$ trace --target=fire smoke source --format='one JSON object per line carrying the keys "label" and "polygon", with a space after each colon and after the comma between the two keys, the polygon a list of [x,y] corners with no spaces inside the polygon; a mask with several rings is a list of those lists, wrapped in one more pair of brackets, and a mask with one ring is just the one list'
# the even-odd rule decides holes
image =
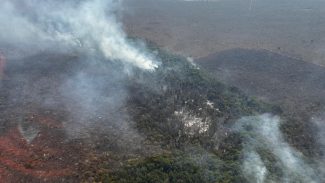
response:
{"label": "fire smoke source", "polygon": [[96,0],[74,1],[70,0],[66,1],[52,1],[46,0],[42,1],[34,0],[5,0],[1,2],[0,13],[0,40],[5,46],[9,45],[15,48],[24,50],[28,52],[34,52],[47,50],[74,51],[87,52],[91,53],[95,50],[101,52],[107,59],[119,61],[147,70],[154,70],[158,65],[153,55],[149,54],[144,47],[136,43],[132,44],[127,38],[115,16],[116,11],[119,9],[120,5],[119,1],[107,0]]}
{"label": "fire smoke source", "polygon": [[[59,0],[55,1],[49,0],[2,0],[0,8],[0,50],[4,48],[6,58],[10,64],[10,84],[8,100],[17,105],[17,113],[22,116],[26,113],[40,109],[55,109],[62,108],[67,113],[62,121],[64,128],[70,138],[83,138],[95,131],[99,134],[98,126],[102,133],[108,136],[107,141],[117,138],[114,142],[119,145],[124,145],[129,148],[141,140],[140,136],[131,124],[132,121],[124,107],[128,93],[125,83],[129,76],[124,71],[129,68],[136,67],[145,71],[154,71],[159,65],[154,54],[149,53],[144,44],[127,38],[116,16],[120,6],[120,1],[112,0]],[[11,49],[16,51],[7,51]]]}
{"label": "fire smoke source", "polygon": [[[313,182],[316,183],[321,182],[322,172],[317,167],[317,165],[309,164],[301,153],[289,145],[285,140],[279,128],[281,120],[278,116],[274,116],[270,114],[262,114],[264,115],[244,117],[239,120],[233,129],[242,133],[244,137],[244,148],[243,171],[248,180],[252,182],[264,182],[264,180],[276,182],[280,181],[283,182],[304,182],[309,183]],[[266,167],[265,163],[269,157],[272,157],[277,161],[272,163],[280,168],[283,173],[275,180],[278,175],[271,175],[270,167]]]}

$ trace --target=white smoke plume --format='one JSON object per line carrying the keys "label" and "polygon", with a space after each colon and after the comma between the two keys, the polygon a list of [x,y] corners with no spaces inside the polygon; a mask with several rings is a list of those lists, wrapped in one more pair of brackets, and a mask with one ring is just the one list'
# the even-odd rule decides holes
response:
{"label": "white smoke plume", "polygon": [[266,180],[265,179],[267,172],[267,170],[259,155],[254,151],[250,152],[245,152],[244,156],[245,160],[243,164],[243,170],[244,174],[248,177],[248,180],[255,180],[254,182],[258,183],[262,183]]}
{"label": "white smoke plume", "polygon": [[[307,159],[301,153],[290,146],[284,139],[279,127],[281,121],[279,117],[268,114],[262,114],[264,115],[244,117],[237,122],[234,129],[239,132],[244,136],[244,148],[243,171],[248,180],[252,182],[275,182],[279,181],[284,182],[301,182],[310,183],[314,182],[316,183],[321,182],[321,175],[318,168],[315,165],[308,163]],[[279,166],[282,172],[278,178],[278,180],[271,175],[271,168],[266,166],[267,156],[272,156],[275,162],[271,162],[271,166]]]}
{"label": "white smoke plume", "polygon": [[120,61],[126,64],[130,64],[146,70],[153,70],[158,66],[153,55],[148,53],[143,46],[129,41],[115,15],[120,7],[119,1],[109,0],[59,1],[52,1],[46,0],[42,1],[36,0],[2,0],[0,8],[0,39],[2,46],[11,47],[22,50],[26,52],[34,52],[48,50],[74,51],[85,52],[100,51],[107,59]]}
{"label": "white smoke plume", "polygon": [[[154,71],[159,65],[154,54],[149,53],[143,42],[127,38],[117,17],[121,6],[120,1],[114,0],[20,0],[2,0],[0,4],[0,51],[3,51],[7,59],[8,67],[6,71],[10,80],[6,81],[8,87],[0,89],[9,90],[8,104],[18,106],[11,110],[23,118],[30,113],[37,113],[48,110],[57,115],[68,137],[82,139],[100,138],[101,142],[116,149],[123,148],[130,150],[140,148],[142,137],[133,126],[133,122],[127,111],[125,106],[128,94],[126,83],[129,77],[124,71],[129,68],[136,67],[145,71]],[[33,129],[30,134],[38,133]]]}

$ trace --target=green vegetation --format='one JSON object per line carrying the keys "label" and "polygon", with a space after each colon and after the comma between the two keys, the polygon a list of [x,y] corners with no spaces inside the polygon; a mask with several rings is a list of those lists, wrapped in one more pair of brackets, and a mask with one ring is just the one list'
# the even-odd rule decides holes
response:
{"label": "green vegetation", "polygon": [[[180,147],[188,143],[192,144],[200,143],[204,148],[213,149],[218,142],[214,137],[221,126],[230,124],[241,116],[251,115],[272,110],[271,106],[266,105],[246,96],[235,88],[228,88],[209,75],[204,71],[191,64],[184,58],[177,56],[168,54],[163,51],[159,51],[158,56],[162,61],[161,65],[154,73],[144,73],[139,71],[136,77],[129,82],[131,96],[127,104],[129,112],[132,116],[136,123],[138,130],[146,134],[150,140],[161,141],[168,147]],[[204,119],[209,119],[209,129],[206,133],[196,134],[189,136],[186,132],[185,127],[181,120],[174,115],[176,111],[180,111],[184,110],[192,115]],[[213,107],[207,105],[207,101],[213,103]]]}
{"label": "green vegetation", "polygon": [[[152,46],[152,49],[157,50],[157,57],[161,59],[161,66],[154,72],[144,72],[140,70],[134,70],[134,76],[128,80],[128,87],[130,94],[127,103],[127,111],[134,121],[138,131],[146,137],[147,142],[154,144],[159,144],[162,149],[171,153],[159,153],[152,157],[127,161],[120,168],[112,169],[107,173],[98,175],[96,181],[107,182],[217,182],[224,183],[244,181],[240,167],[242,151],[241,135],[231,133],[227,128],[231,126],[233,122],[242,116],[252,115],[267,112],[281,112],[279,108],[262,103],[246,96],[240,91],[233,87],[228,87],[218,81],[204,71],[189,62],[183,57],[171,55]],[[198,119],[205,120],[208,124],[208,129],[202,132],[196,131],[190,134],[181,116],[174,115],[176,111],[183,111],[185,115],[190,115]],[[188,147],[198,147],[188,151]],[[211,107],[207,102],[213,103]]]}
{"label": "green vegetation", "polygon": [[138,162],[131,163],[124,168],[119,172],[112,174],[109,179],[113,182],[145,182],[149,183],[150,182],[154,183],[175,182],[207,182],[209,177],[206,177],[204,170],[199,167],[194,163],[192,159],[179,155],[159,155],[161,156],[150,157]]}

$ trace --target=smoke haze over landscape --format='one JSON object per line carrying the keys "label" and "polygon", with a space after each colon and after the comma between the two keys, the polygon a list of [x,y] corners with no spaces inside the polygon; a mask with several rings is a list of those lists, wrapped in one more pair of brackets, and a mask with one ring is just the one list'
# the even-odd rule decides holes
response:
{"label": "smoke haze over landscape", "polygon": [[7,44],[16,48],[30,51],[55,50],[65,51],[67,49],[75,51],[83,51],[90,52],[97,49],[108,59],[115,60],[119,60],[139,67],[145,69],[153,70],[157,65],[152,55],[145,52],[145,48],[138,48],[127,41],[127,37],[122,30],[114,14],[120,6],[118,1],[104,1],[100,0],[92,1],[60,1],[56,2],[48,1],[35,1],[31,0],[25,1],[9,1],[5,0],[2,4],[1,9],[1,32],[5,33],[0,36],[2,44]]}
{"label": "smoke haze over landscape", "polygon": [[269,183],[274,182],[297,183],[322,183],[325,179],[325,115],[324,49],[323,30],[325,23],[320,17],[325,11],[323,1],[283,0],[124,0],[42,0],[2,0],[0,10],[0,182],[111,182],[218,182]]}

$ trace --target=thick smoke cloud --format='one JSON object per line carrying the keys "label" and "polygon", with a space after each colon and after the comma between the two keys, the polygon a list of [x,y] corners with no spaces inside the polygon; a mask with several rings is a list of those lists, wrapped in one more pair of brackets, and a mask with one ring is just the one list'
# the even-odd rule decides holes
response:
{"label": "thick smoke cloud", "polygon": [[293,148],[285,141],[279,128],[280,123],[281,121],[279,117],[268,114],[262,114],[264,115],[245,117],[241,118],[234,127],[235,131],[240,132],[244,137],[244,150],[242,170],[249,181],[256,182],[297,182],[303,182],[307,183],[316,182],[321,182],[322,178],[322,172],[317,168],[318,166],[312,163],[298,151]]}
{"label": "thick smoke cloud", "polygon": [[261,157],[254,151],[250,151],[252,152],[245,152],[244,157],[245,161],[244,161],[242,166],[244,174],[246,175],[248,180],[254,180],[254,182],[258,183],[262,183],[266,180],[265,179],[267,172],[267,170],[264,164],[261,159]]}
{"label": "thick smoke cloud", "polygon": [[66,1],[62,0],[55,1],[47,0],[2,0],[0,8],[0,47],[7,59],[8,67],[6,71],[9,80],[5,81],[7,86],[1,88],[9,91],[8,106],[15,106],[6,110],[6,117],[15,114],[20,131],[30,143],[39,131],[38,126],[32,126],[23,120],[30,114],[49,113],[61,122],[67,135],[71,139],[90,139],[94,141],[99,140],[109,147],[114,149],[125,148],[124,152],[140,148],[140,144],[143,139],[134,128],[132,120],[128,114],[125,104],[129,93],[126,84],[127,80],[132,77],[129,73],[130,69],[135,67],[144,72],[155,70],[159,64],[156,60],[155,55],[148,52],[144,43],[129,39],[123,31],[122,26],[116,17],[121,5],[119,1],[109,0],[88,0],[78,1],[70,0]]}
{"label": "thick smoke cloud", "polygon": [[1,2],[0,13],[0,40],[3,45],[12,47],[29,53],[44,50],[77,51],[82,52],[91,52],[98,49],[107,59],[121,61],[127,64],[131,64],[140,68],[149,70],[153,70],[158,66],[153,55],[146,52],[144,47],[139,44],[131,44],[127,38],[115,16],[115,14],[120,5],[119,1],[107,0],[63,1],[48,1],[28,0],[24,1],[16,0],[5,0]]}

